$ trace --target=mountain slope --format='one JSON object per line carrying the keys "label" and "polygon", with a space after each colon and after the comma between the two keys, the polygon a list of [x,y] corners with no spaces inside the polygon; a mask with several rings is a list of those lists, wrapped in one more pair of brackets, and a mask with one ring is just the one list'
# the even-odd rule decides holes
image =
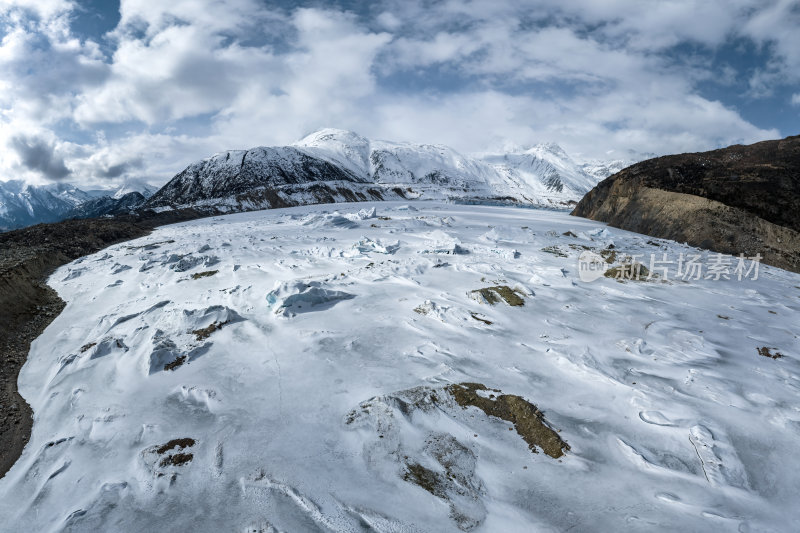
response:
{"label": "mountain slope", "polygon": [[48,186],[33,186],[20,181],[0,182],[0,231],[18,228],[42,222],[54,222],[62,219],[65,214],[83,200],[88,199],[88,195],[84,198],[80,191],[70,187]]}
{"label": "mountain slope", "polygon": [[77,219],[93,218],[118,215],[134,211],[143,205],[147,198],[139,192],[134,191],[120,195],[116,193],[112,196],[103,196],[91,199],[80,204],[65,214],[64,219],[79,218]]}
{"label": "mountain slope", "polygon": [[618,227],[659,237],[672,239],[724,253],[753,255],[761,254],[767,263],[800,272],[800,135],[780,140],[762,142],[746,146],[737,145],[708,152],[664,156],[635,164],[601,182],[579,202],[572,214],[606,222]]}
{"label": "mountain slope", "polygon": [[145,208],[174,207],[208,207],[224,210],[245,210],[282,207],[294,205],[375,199],[382,199],[383,195],[366,179],[347,169],[307,154],[293,147],[260,147],[249,150],[230,151],[219,154],[191,165],[172,179],[146,202]]}

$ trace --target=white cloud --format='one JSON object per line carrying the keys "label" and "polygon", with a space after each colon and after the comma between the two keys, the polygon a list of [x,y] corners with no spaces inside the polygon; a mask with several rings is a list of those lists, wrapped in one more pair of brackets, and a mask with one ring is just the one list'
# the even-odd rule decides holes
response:
{"label": "white cloud", "polygon": [[796,93],[791,96],[791,104],[795,106],[800,106],[800,93]]}
{"label": "white cloud", "polygon": [[[163,182],[193,160],[224,149],[288,143],[317,128],[331,126],[352,129],[371,137],[448,144],[466,152],[509,143],[524,144],[552,140],[588,157],[600,157],[610,150],[664,153],[703,149],[779,136],[779,131],[750,125],[735,109],[698,95],[697,80],[751,78],[751,94],[764,97],[800,72],[797,10],[786,0],[763,3],[752,0],[694,0],[646,3],[637,0],[579,1],[457,0],[424,4],[407,0],[387,0],[361,16],[334,9],[306,8],[280,11],[257,0],[122,0],[120,25],[106,36],[104,47],[90,39],[77,39],[69,30],[72,3],[62,0],[0,0],[0,25],[5,25],[0,51],[0,147],[0,177],[55,178],[68,168],[71,178],[98,186],[103,180],[139,177]],[[747,38],[771,53],[769,64],[745,74],[726,67],[712,72],[707,57],[733,38]],[[669,49],[683,42],[699,49],[699,56],[677,55]],[[443,86],[427,75],[439,71],[451,79]],[[27,152],[18,139],[46,139],[46,144],[32,142]]]}
{"label": "white cloud", "polygon": [[63,14],[74,8],[74,2],[67,0],[0,0],[0,14],[6,13],[16,17],[15,11],[26,10],[33,12],[42,19],[48,20]]}

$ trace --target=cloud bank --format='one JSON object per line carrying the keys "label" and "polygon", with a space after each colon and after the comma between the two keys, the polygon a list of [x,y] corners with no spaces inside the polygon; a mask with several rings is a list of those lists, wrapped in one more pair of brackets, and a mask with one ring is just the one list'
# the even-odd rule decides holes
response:
{"label": "cloud bank", "polygon": [[[711,0],[655,2],[632,0],[592,1],[392,1],[339,5],[265,3],[257,0],[125,0],[105,14],[69,0],[0,0],[0,146],[0,179],[59,180],[94,186],[134,177],[161,184],[193,160],[225,149],[289,143],[323,126],[350,129],[373,138],[447,144],[466,152],[553,140],[583,158],[623,158],[630,152],[659,154],[700,150],[800,133],[797,99],[800,69],[800,9],[794,1]],[[81,21],[94,16],[114,20],[104,31],[82,31]],[[775,108],[775,115],[750,109]]]}

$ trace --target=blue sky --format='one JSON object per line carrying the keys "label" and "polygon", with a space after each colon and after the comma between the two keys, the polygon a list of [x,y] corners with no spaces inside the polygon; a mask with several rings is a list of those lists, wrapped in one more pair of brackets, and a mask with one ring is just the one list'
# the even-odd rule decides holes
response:
{"label": "blue sky", "polygon": [[446,144],[466,153],[524,147],[540,142],[557,142],[577,159],[612,159],[700,150],[800,134],[800,3],[786,0],[581,0],[403,1],[273,2],[258,0],[79,0],[0,0],[0,180],[23,179],[38,183],[63,180],[86,186],[110,186],[129,177],[161,184],[192,161],[225,149],[290,143],[323,126],[350,129],[372,138]]}

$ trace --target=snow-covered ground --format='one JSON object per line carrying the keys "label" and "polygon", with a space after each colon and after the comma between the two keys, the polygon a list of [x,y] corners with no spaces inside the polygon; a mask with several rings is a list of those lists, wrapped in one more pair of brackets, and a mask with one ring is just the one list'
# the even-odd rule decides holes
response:
{"label": "snow-covered ground", "polygon": [[[588,247],[601,252],[613,243],[616,254],[689,253],[695,250],[619,230],[560,212],[484,206],[380,203],[296,208],[239,214],[164,227],[145,238],[121,244],[58,269],[49,282],[69,305],[34,344],[20,376],[20,391],[36,411],[33,435],[21,459],[0,483],[0,531],[15,531],[504,531],[800,531],[800,403],[800,276],[762,265],[757,280],[578,281],[576,257]],[[455,403],[449,384],[476,382],[534,403],[570,448],[561,458],[531,451],[512,423]],[[505,285],[524,305],[491,304],[475,290]],[[776,359],[759,355],[759,347],[784,356]]]}

